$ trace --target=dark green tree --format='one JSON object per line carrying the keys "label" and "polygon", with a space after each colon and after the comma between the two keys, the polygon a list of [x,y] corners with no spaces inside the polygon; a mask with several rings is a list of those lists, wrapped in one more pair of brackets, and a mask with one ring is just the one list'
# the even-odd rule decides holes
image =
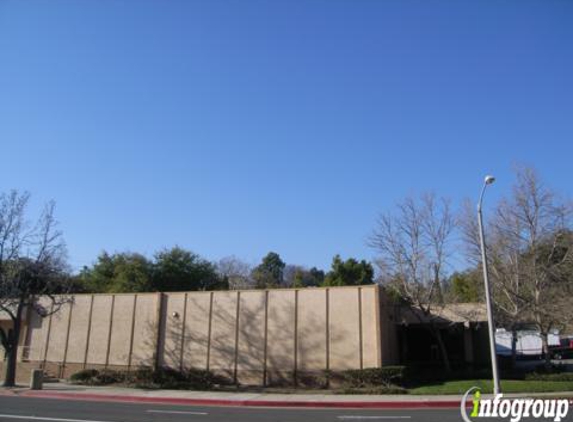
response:
{"label": "dark green tree", "polygon": [[194,253],[176,246],[168,250],[161,251],[155,255],[155,259],[153,275],[153,290],[158,291],[179,291],[210,290],[224,290],[228,289],[228,283],[227,279],[219,275],[215,265]]}
{"label": "dark green tree", "polygon": [[91,267],[84,267],[79,276],[87,291],[91,292],[104,293],[147,292],[153,290],[152,282],[153,266],[152,262],[142,255],[135,253],[118,253],[111,255],[106,252],[104,252],[99,255],[95,264]]}
{"label": "dark green tree", "polygon": [[103,252],[92,267],[84,267],[78,277],[84,290],[88,292],[113,293],[167,291],[213,290],[226,289],[228,285],[223,278],[219,276],[214,265],[198,255],[179,247],[160,251],[154,256],[154,260],[150,260],[140,254],[134,253],[122,253],[110,254]]}
{"label": "dark green tree", "polygon": [[281,287],[283,284],[283,275],[286,264],[283,262],[278,254],[274,252],[269,252],[258,266],[253,269],[252,277],[255,282],[255,287],[259,289],[274,288]]}
{"label": "dark green tree", "polygon": [[114,275],[114,265],[112,256],[104,251],[97,258],[96,262],[91,266],[83,266],[78,277],[86,292],[100,293],[107,292],[111,285]]}
{"label": "dark green tree", "polygon": [[359,261],[353,258],[342,260],[340,255],[336,255],[333,259],[331,271],[328,272],[324,280],[323,286],[347,286],[358,285],[373,284],[374,271],[372,265],[368,262],[364,260]]}
{"label": "dark green tree", "polygon": [[483,280],[481,277],[481,272],[477,269],[472,270],[468,270],[461,272],[454,272],[449,278],[447,283],[449,300],[450,299],[457,302],[479,302],[482,300],[483,284]]}

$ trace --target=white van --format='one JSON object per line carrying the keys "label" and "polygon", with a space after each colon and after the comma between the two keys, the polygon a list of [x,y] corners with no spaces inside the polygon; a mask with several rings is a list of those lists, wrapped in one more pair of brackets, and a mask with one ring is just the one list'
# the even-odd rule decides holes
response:
{"label": "white van", "polygon": [[[533,357],[538,356],[542,356],[543,352],[542,347],[542,341],[541,336],[538,331],[532,330],[518,330],[517,332],[516,352],[517,356],[528,356]],[[495,336],[496,342],[496,353],[501,356],[511,356],[512,350],[512,332],[502,328],[496,330]],[[549,333],[548,339],[549,343],[549,347],[558,346],[560,345],[560,340],[558,332]]]}

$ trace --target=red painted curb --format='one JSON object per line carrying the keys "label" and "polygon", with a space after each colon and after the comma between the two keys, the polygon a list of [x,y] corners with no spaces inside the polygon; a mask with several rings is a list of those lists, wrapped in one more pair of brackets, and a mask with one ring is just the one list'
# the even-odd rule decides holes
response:
{"label": "red painted curb", "polygon": [[74,400],[106,402],[147,403],[176,405],[205,406],[246,407],[314,408],[351,408],[374,409],[408,409],[431,408],[459,408],[460,401],[383,401],[377,402],[365,401],[361,402],[337,401],[287,401],[265,400],[243,400],[221,399],[199,399],[147,397],[137,396],[118,396],[83,393],[76,394],[33,391],[27,391],[16,395],[20,397]]}

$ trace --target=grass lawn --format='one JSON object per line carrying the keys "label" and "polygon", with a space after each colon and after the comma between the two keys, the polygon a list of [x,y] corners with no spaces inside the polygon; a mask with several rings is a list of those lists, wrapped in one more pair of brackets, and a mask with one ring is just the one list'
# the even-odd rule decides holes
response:
{"label": "grass lawn", "polygon": [[[410,394],[417,395],[463,394],[472,387],[476,386],[481,388],[482,393],[492,393],[492,384],[491,380],[479,380],[465,380],[438,382],[431,384],[412,388],[408,390]],[[503,393],[527,393],[550,392],[563,392],[568,391],[573,392],[573,381],[534,381],[512,380],[501,380],[501,388]]]}

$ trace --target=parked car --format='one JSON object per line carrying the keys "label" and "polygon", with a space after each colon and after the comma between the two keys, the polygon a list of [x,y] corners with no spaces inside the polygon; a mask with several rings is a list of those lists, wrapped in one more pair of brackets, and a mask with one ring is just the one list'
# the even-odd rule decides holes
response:
{"label": "parked car", "polygon": [[561,360],[562,359],[573,359],[573,337],[565,337],[561,338],[559,346],[554,346],[550,348],[550,351],[553,359]]}

